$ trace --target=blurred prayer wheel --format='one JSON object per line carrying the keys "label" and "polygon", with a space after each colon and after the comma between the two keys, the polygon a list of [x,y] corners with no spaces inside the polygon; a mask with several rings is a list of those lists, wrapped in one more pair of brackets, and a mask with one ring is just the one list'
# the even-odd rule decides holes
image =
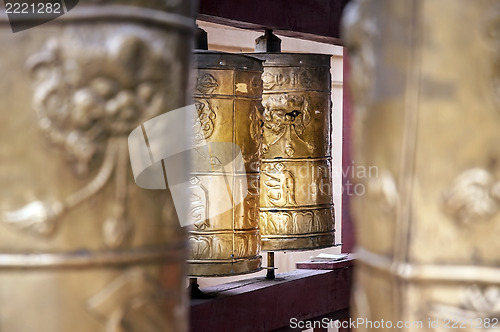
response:
{"label": "blurred prayer wheel", "polygon": [[[472,331],[497,329],[500,315],[500,213],[500,101],[499,97],[500,67],[500,6],[498,1],[383,0],[379,1],[357,1],[344,17],[346,46],[349,50],[351,90],[355,107],[355,160],[358,165],[378,167],[378,176],[355,179],[366,188],[366,195],[354,197],[353,205],[358,231],[358,250],[356,283],[354,287],[355,315],[365,321],[390,323],[400,331],[440,331],[450,328]],[[369,325],[362,324],[357,331],[372,331]]]}
{"label": "blurred prayer wheel", "polygon": [[310,250],[334,245],[334,218],[331,157],[331,135],[330,56],[321,54],[263,53],[256,53],[252,55],[264,60],[263,87],[264,125],[260,187],[260,228],[263,250]]}
{"label": "blurred prayer wheel", "polygon": [[196,51],[195,56],[197,71],[197,82],[194,98],[200,123],[195,132],[195,139],[206,140],[210,145],[210,156],[208,164],[203,161],[208,159],[203,152],[195,153],[193,165],[191,215],[193,225],[189,233],[191,252],[189,259],[189,276],[224,276],[255,272],[261,269],[260,242],[258,223],[259,177],[262,112],[262,64],[260,60],[242,55],[205,51]]}
{"label": "blurred prayer wheel", "polygon": [[2,52],[0,68],[3,78],[0,82],[0,189],[0,331],[5,332],[62,332],[117,331],[159,332],[187,330],[184,288],[186,249],[186,234],[181,228],[168,191],[141,190],[133,181],[126,138],[135,127],[157,115],[186,105],[190,53],[194,26],[192,1],[99,1],[100,5],[91,5],[84,1],[51,22],[14,34],[4,14],[0,20]]}

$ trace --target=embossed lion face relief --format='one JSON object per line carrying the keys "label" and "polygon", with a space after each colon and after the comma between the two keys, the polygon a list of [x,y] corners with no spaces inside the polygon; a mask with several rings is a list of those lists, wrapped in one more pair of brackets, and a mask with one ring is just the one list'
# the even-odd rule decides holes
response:
{"label": "embossed lion face relief", "polygon": [[306,125],[310,119],[309,114],[305,107],[307,107],[307,102],[303,96],[293,95],[285,96],[287,95],[281,95],[277,97],[268,97],[263,103],[266,111],[264,113],[264,118],[266,122],[266,127],[270,129],[275,133],[279,133],[282,126],[294,124],[299,125]]}
{"label": "embossed lion face relief", "polygon": [[158,49],[154,50],[154,45],[144,37],[136,35],[113,34],[107,35],[103,31],[103,35],[79,36],[89,43],[74,41],[74,45],[67,42],[67,38],[48,40],[41,49],[27,60],[26,67],[34,79],[33,109],[36,113],[39,127],[49,142],[61,150],[77,176],[84,178],[93,175],[84,186],[63,197],[54,198],[49,192],[19,208],[3,212],[1,220],[11,226],[39,237],[49,237],[55,234],[64,214],[95,195],[109,183],[114,174],[115,196],[112,202],[109,215],[102,223],[102,234],[104,242],[110,249],[126,245],[132,236],[133,222],[128,216],[127,207],[128,156],[127,137],[132,130],[143,122],[166,111],[166,95],[169,85],[167,73],[171,66]]}
{"label": "embossed lion face relief", "polygon": [[293,157],[295,153],[295,144],[304,144],[309,151],[314,151],[316,148],[314,141],[304,139],[303,135],[306,128],[311,123],[311,114],[309,108],[309,104],[307,100],[304,96],[292,94],[285,94],[287,95],[269,96],[262,102],[265,109],[264,114],[264,142],[262,150],[264,155],[269,151],[269,147],[274,145],[282,140],[285,145],[285,152],[289,157]]}
{"label": "embossed lion face relief", "polygon": [[38,115],[39,125],[51,142],[64,149],[68,158],[74,165],[77,175],[87,175],[93,158],[102,153],[109,137],[127,135],[140,123],[165,111],[164,93],[167,83],[161,73],[169,69],[167,63],[151,50],[146,42],[135,36],[117,36],[107,41],[104,48],[83,50],[79,55],[68,55],[67,46],[56,40],[49,40],[41,51],[30,58],[26,63],[35,80],[34,108]]}

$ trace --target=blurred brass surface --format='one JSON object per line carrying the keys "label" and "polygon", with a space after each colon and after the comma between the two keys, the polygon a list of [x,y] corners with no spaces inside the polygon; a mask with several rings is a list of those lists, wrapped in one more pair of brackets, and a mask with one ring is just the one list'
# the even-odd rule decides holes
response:
{"label": "blurred brass surface", "polygon": [[191,13],[191,1],[179,2],[168,12],[143,7],[137,0],[135,6],[121,5],[117,0],[107,4],[82,1],[68,13],[46,24],[18,33],[12,33],[5,16],[0,21],[0,44],[4,45],[0,59],[0,161],[0,331],[5,332],[54,332],[125,331],[158,332],[187,330],[184,284],[186,251],[186,234],[180,227],[170,194],[166,191],[141,190],[134,182],[128,154],[127,139],[129,132],[149,118],[186,105],[192,28],[194,24],[192,17],[178,15]]}
{"label": "blurred brass surface", "polygon": [[[500,7],[497,1],[363,0],[355,3],[344,17],[345,34],[351,67],[351,89],[355,106],[355,163],[365,167],[374,166],[378,167],[378,176],[355,179],[366,188],[366,194],[352,198],[358,233],[358,268],[354,293],[355,317],[372,321],[411,322],[397,330],[404,331],[441,331],[454,327],[469,331],[498,328],[500,315],[500,237],[499,192],[500,121],[499,78]],[[372,331],[369,327],[362,325],[357,331]]]}
{"label": "blurred brass surface", "polygon": [[[261,270],[260,239],[258,224],[259,182],[262,109],[261,103],[262,93],[262,61],[246,56],[219,52],[197,51],[194,57],[197,68],[197,83],[194,95],[195,103],[201,123],[200,136],[209,143],[220,143],[229,142],[240,147],[244,169],[233,168],[225,173],[217,171],[214,164],[206,165],[195,156],[191,181],[193,192],[199,202],[193,208],[192,213],[195,222],[189,233],[190,250],[188,274],[192,276],[224,276],[255,272]],[[228,149],[212,152],[214,161],[233,159],[235,151],[228,145]],[[209,211],[221,211],[230,198],[232,206],[223,213],[209,217]],[[240,181],[247,181],[248,193],[242,191],[239,185]],[[237,201],[237,197],[243,197],[242,203]],[[230,158],[221,154],[234,154]],[[234,195],[226,199],[228,193]],[[217,182],[224,185],[215,186]]]}
{"label": "blurred brass surface", "polygon": [[269,53],[256,53],[251,55],[264,60],[263,86],[264,126],[260,188],[260,225],[263,250],[308,250],[332,246],[334,242],[334,217],[331,154],[331,102],[330,55],[316,54]]}

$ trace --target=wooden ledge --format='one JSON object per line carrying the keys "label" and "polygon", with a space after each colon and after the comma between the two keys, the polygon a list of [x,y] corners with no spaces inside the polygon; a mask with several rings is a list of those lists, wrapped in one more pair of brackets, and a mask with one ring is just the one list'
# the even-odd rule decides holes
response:
{"label": "wooden ledge", "polygon": [[209,299],[196,299],[191,301],[191,310],[190,315],[191,331],[215,331],[219,332],[230,331],[293,331],[290,327],[290,319],[295,318],[299,320],[317,320],[325,318],[338,319],[347,319],[353,271],[352,262],[354,258],[341,261],[332,269],[300,269],[286,273],[277,274],[275,280],[268,280],[263,277],[252,278],[201,289],[206,294],[214,297]]}

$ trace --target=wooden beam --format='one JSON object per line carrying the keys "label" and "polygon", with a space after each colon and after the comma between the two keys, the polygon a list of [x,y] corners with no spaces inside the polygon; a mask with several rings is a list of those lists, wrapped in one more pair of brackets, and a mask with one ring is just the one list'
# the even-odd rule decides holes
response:
{"label": "wooden beam", "polygon": [[342,262],[341,267],[330,270],[297,270],[286,273],[277,274],[275,280],[267,280],[262,277],[248,279],[202,289],[204,293],[214,297],[209,299],[191,300],[190,324],[192,332],[205,331],[247,331],[252,332],[277,330],[282,331],[290,331],[290,318],[296,318],[301,321],[319,320],[325,318],[329,318],[333,320],[348,318],[349,303],[353,271],[352,260]]}
{"label": "wooden beam", "polygon": [[342,144],[342,229],[342,252],[346,253],[353,252],[356,244],[355,233],[355,227],[350,209],[353,187],[355,182],[351,175],[354,165],[352,154],[353,145],[352,140],[353,114],[353,106],[351,102],[351,97],[349,88],[350,68],[350,63],[347,51],[344,47],[343,62],[343,105]]}
{"label": "wooden beam", "polygon": [[241,0],[236,2],[232,0],[200,0],[199,20],[232,26],[239,28],[263,31],[267,28],[273,30],[278,35],[304,39],[333,44],[341,45],[340,32],[340,23],[342,14],[346,5],[350,0],[251,0]]}

